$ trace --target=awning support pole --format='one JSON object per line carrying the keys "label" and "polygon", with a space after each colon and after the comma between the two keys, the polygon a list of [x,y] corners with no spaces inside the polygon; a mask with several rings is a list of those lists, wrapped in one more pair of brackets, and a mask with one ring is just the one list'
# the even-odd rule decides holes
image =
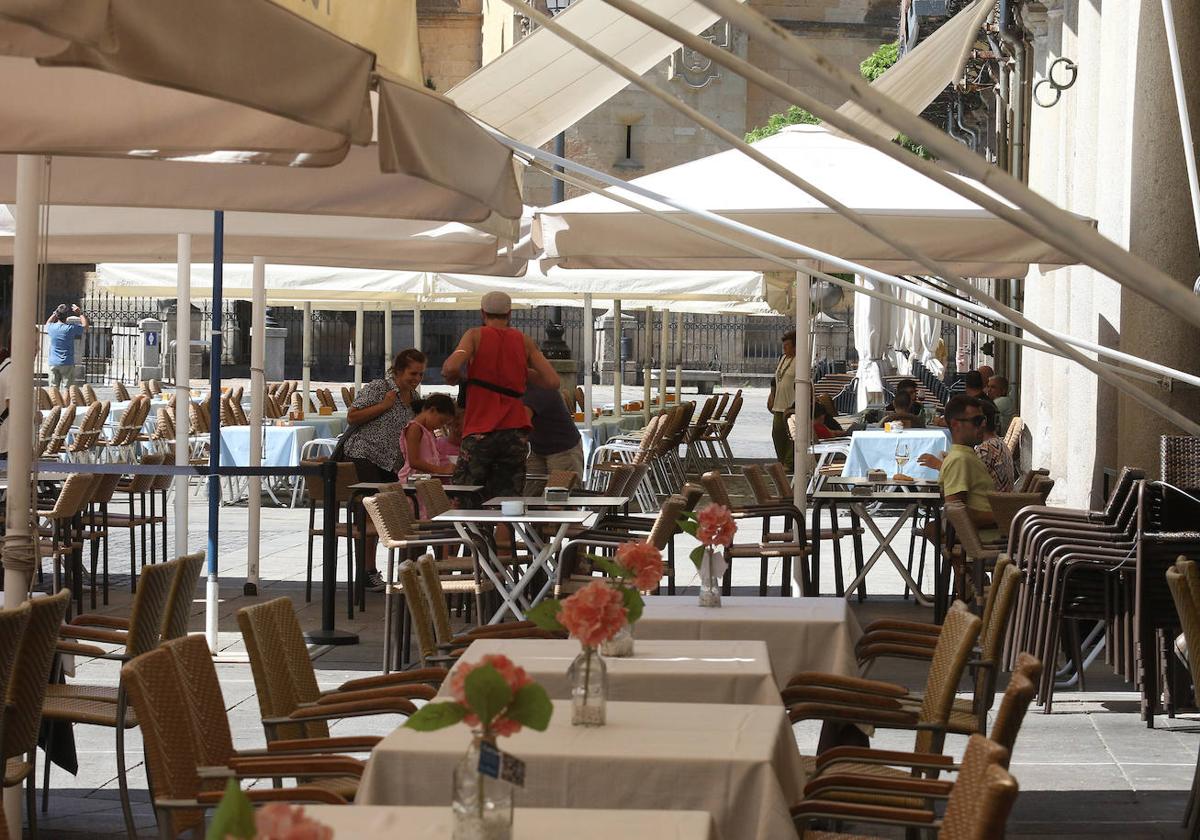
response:
{"label": "awning support pole", "polygon": [[[797,271],[795,275],[795,309],[796,351],[794,368],[795,386],[795,416],[793,502],[797,510],[803,513],[807,508],[807,496],[809,465],[809,450],[812,426],[811,348],[812,344],[810,324],[810,277],[806,271]],[[800,557],[795,564],[798,580],[803,578],[801,571],[807,558]]]}
{"label": "awning support pole", "polygon": [[386,379],[386,372],[391,365],[395,351],[393,343],[393,310],[392,303],[390,300],[385,302],[384,319],[384,341],[383,366]]}
{"label": "awning support pole", "polygon": [[648,425],[650,421],[651,411],[650,407],[653,372],[652,367],[653,328],[653,308],[648,306],[645,309],[645,321],[643,333],[644,360],[643,369],[643,399],[642,412],[644,425]]}
{"label": "awning support pole", "polygon": [[619,427],[622,414],[622,396],[623,372],[622,341],[623,337],[622,322],[622,301],[614,298],[612,311],[614,328],[614,338],[613,345],[614,349],[613,376],[614,402],[614,416]]}
{"label": "awning support pole", "polygon": [[219,557],[219,514],[221,499],[220,475],[221,425],[220,421],[223,285],[223,240],[224,220],[223,211],[214,211],[212,308],[210,330],[210,448],[208,490],[207,577],[206,590],[205,635],[211,652],[218,653]]}
{"label": "awning support pole", "polygon": [[683,369],[683,337],[685,317],[685,313],[681,311],[676,314],[676,331],[674,339],[675,351],[675,376],[674,387],[676,398],[676,405],[682,405]]}
{"label": "awning support pole", "polygon": [[[191,390],[190,386],[191,300],[191,234],[179,234],[177,239],[176,362],[176,396],[175,421],[176,425],[175,462],[176,466],[187,466],[190,461],[189,441],[190,435],[190,408]],[[174,478],[175,541],[177,557],[188,553],[188,521],[189,507],[188,478],[181,475]]]}
{"label": "awning support pole", "polygon": [[313,330],[312,317],[312,302],[307,300],[303,302],[302,313],[303,320],[302,331],[302,386],[304,402],[304,411],[308,411],[311,399],[312,334]]}
{"label": "awning support pole", "polygon": [[[265,288],[265,258],[254,256],[252,268],[252,311],[250,383],[251,403],[249,422],[249,465],[255,467],[261,466],[263,451],[263,425],[265,390],[265,339],[266,311]],[[260,476],[249,476],[248,481],[247,579],[244,585],[244,595],[257,595],[260,569],[260,540],[262,487]]]}
{"label": "awning support pole", "polygon": [[[583,364],[584,388],[584,426],[586,432],[594,442],[593,417],[593,378],[592,373],[594,358],[595,335],[594,326],[593,297],[588,293],[583,296],[583,309],[584,331],[583,349],[584,353]],[[580,481],[583,482],[586,476],[580,476]],[[587,469],[585,462],[585,474]]]}
{"label": "awning support pole", "polygon": [[353,352],[353,364],[355,387],[356,392],[362,388],[363,380],[363,357],[364,327],[365,313],[363,304],[360,302],[356,304],[355,333]]}
{"label": "awning support pole", "polygon": [[667,381],[668,371],[668,362],[670,330],[670,311],[664,308],[661,313],[660,336],[660,345],[659,354],[660,360],[659,383],[659,393],[658,398],[660,409],[665,410],[667,401],[668,385]]}

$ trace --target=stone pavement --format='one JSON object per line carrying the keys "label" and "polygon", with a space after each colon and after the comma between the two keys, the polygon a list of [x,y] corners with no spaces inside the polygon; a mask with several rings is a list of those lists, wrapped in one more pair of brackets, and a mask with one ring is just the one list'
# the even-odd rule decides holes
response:
{"label": "stone pavement", "polygon": [[[1092,837],[1116,835],[1139,838],[1176,836],[1200,745],[1200,728],[1194,715],[1171,720],[1160,718],[1152,731],[1139,720],[1137,694],[1097,662],[1088,674],[1089,692],[1058,692],[1053,716],[1034,708],[1026,719],[1011,766],[1022,788],[1009,829],[1017,835]],[[236,746],[244,749],[263,746],[263,735],[254,688],[236,624],[235,611],[251,603],[280,596],[291,597],[305,629],[320,626],[320,604],[304,602],[307,511],[264,507],[262,519],[262,585],[256,598],[243,595],[246,566],[246,512],[243,506],[222,508],[219,550],[221,585],[218,670]],[[81,768],[75,777],[53,767],[48,813],[38,815],[42,838],[118,838],[124,835],[117,793],[113,731],[83,726],[75,728]],[[337,627],[360,634],[359,645],[312,650],[321,686],[332,687],[347,679],[378,672],[382,655],[382,595],[369,594],[367,611],[347,620],[344,598],[338,600]],[[870,598],[853,606],[861,624],[883,615],[929,620],[930,611],[900,598],[900,580],[883,560],[868,580]],[[140,837],[155,837],[153,816],[148,804],[139,731],[133,730],[126,741]],[[84,659],[77,663],[75,681],[114,686],[118,671],[115,663]],[[768,457],[770,440],[750,432],[765,420],[765,410],[757,422],[746,422],[746,440],[734,439],[738,456]],[[876,668],[871,677],[897,680],[918,689],[924,680],[923,668],[889,663]],[[385,734],[397,721],[358,719],[335,725],[335,734]],[[194,496],[190,548],[205,547],[204,498]],[[128,577],[114,573],[109,613],[128,613]],[[735,566],[735,585],[747,592],[757,591],[757,563]],[[873,743],[886,748],[911,749],[912,735],[899,732],[878,734]],[[816,749],[817,726],[802,723],[795,728],[798,745],[806,753]],[[116,535],[111,550],[113,572],[120,572],[128,555],[126,538]],[[203,587],[198,585],[191,630],[203,630]],[[832,559],[826,550],[821,573],[827,592],[832,580]],[[679,537],[678,557],[685,557],[691,540]],[[952,736],[947,749],[957,754],[965,742]],[[695,578],[681,571],[680,586],[695,586]],[[320,567],[318,539],[314,575],[319,591]],[[849,572],[851,554],[846,543],[845,564]],[[779,568],[774,567],[771,581],[778,586]]]}

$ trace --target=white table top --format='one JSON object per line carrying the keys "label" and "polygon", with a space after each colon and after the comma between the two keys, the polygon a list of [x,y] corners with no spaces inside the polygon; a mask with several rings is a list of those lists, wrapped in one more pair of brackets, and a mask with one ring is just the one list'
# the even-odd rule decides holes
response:
{"label": "white table top", "polygon": [[[604,657],[609,685],[608,699],[632,701],[780,705],[781,699],[773,674],[766,644],[760,641],[688,640],[659,640],[635,639],[635,651],[632,657]],[[571,639],[480,639],[472,642],[459,661],[474,662],[488,654],[503,654],[511,659],[544,687],[553,699],[570,699],[570,685],[566,671],[580,652],[580,643]],[[445,680],[441,693],[448,696],[450,680]]]}
{"label": "white table top", "polygon": [[[602,840],[625,839],[636,840],[718,840],[711,816],[706,811],[610,810],[524,807],[517,790],[513,815],[513,836],[514,840]],[[358,840],[362,838],[411,838],[415,840],[450,840],[453,832],[453,819],[450,807],[406,806],[355,806],[303,805],[306,815],[333,829],[335,840]]]}
{"label": "white table top", "polygon": [[[385,487],[392,487],[401,482],[357,482],[348,487],[352,490],[378,490]],[[443,490],[448,493],[474,493],[482,489],[482,485],[465,485],[443,484]],[[407,493],[415,493],[417,488],[412,483],[404,483],[401,488]]]}
{"label": "white table top", "polygon": [[[498,745],[526,762],[525,787],[516,794],[518,807],[564,807],[705,810],[710,813],[725,840],[776,840],[795,836],[789,808],[800,800],[806,779],[796,742],[784,709],[780,706],[673,703],[607,702],[607,725],[600,727],[571,726],[570,702],[556,700],[550,726],[544,733],[524,729]],[[399,727],[374,747],[356,797],[356,805],[448,805],[452,795],[451,774],[470,744],[471,732],[467,726],[457,725],[427,733]]]}
{"label": "white table top", "polygon": [[602,508],[623,506],[629,502],[631,497],[625,496],[577,496],[571,495],[566,500],[558,501],[548,501],[542,496],[499,496],[491,498],[484,502],[485,507],[499,507],[503,502],[516,501],[522,501],[527,508],[579,507]]}
{"label": "white table top", "polygon": [[492,522],[518,522],[536,524],[581,524],[594,515],[591,511],[530,510],[518,515],[510,515],[498,510],[467,510],[455,509],[435,516],[432,521],[438,522],[463,523]]}

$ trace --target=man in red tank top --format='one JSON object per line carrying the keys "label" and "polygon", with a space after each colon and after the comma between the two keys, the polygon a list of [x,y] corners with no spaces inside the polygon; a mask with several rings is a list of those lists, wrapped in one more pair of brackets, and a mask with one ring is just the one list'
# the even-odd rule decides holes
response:
{"label": "man in red tank top", "polygon": [[[460,453],[452,481],[456,484],[482,485],[478,497],[465,500],[475,508],[491,497],[521,495],[525,481],[530,415],[522,401],[527,382],[554,388],[559,387],[559,377],[531,338],[509,326],[512,299],[505,293],[496,291],[484,295],[481,303],[483,326],[468,330],[453,353],[445,361],[442,370],[446,383],[453,384],[466,383],[466,405]],[[466,379],[461,375],[465,365]]]}

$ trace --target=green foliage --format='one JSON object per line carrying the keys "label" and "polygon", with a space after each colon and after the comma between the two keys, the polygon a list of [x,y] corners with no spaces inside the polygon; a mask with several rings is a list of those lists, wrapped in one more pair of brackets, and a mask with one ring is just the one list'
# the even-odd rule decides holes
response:
{"label": "green foliage", "polygon": [[540,684],[532,683],[519,689],[505,713],[506,717],[519,722],[523,725],[536,731],[545,731],[549,724],[553,711],[553,707],[546,691]]}
{"label": "green foliage", "polygon": [[819,125],[821,120],[806,110],[793,105],[785,112],[772,115],[768,120],[767,124],[756,128],[745,135],[745,142],[752,143],[778,133],[787,126],[798,124]]}
{"label": "green foliage", "polygon": [[486,730],[492,723],[504,710],[513,699],[513,693],[508,683],[495,668],[488,666],[475,667],[467,676],[464,685],[467,703]]}
{"label": "green foliage", "polygon": [[455,702],[432,702],[424,705],[407,719],[403,726],[419,731],[433,731],[447,727],[462,721],[466,714],[466,708]]}
{"label": "green foliage", "polygon": [[404,726],[419,731],[435,731],[463,721],[469,710],[478,717],[482,728],[487,731],[498,718],[503,717],[538,731],[544,731],[548,726],[553,710],[549,697],[541,685],[533,683],[523,686],[514,694],[505,678],[492,665],[481,665],[471,670],[464,682],[467,704],[461,704],[454,701],[427,703],[407,719]]}
{"label": "green foliage", "polygon": [[626,619],[629,624],[634,624],[639,620],[644,610],[644,601],[640,592],[634,586],[626,586],[621,588],[621,592],[626,612]]}
{"label": "green foliage", "polygon": [[558,618],[558,614],[561,609],[561,602],[557,599],[545,599],[526,611],[526,618],[542,629],[552,631],[561,631],[565,630]]}
{"label": "green foliage", "polygon": [[206,840],[225,840],[230,837],[240,840],[254,840],[257,831],[252,804],[240,787],[237,780],[232,778],[228,780],[220,803],[213,816],[206,834]]}
{"label": "green foliage", "polygon": [[897,62],[899,58],[899,41],[882,45],[869,57],[860,63],[860,72],[864,79],[873,82]]}

